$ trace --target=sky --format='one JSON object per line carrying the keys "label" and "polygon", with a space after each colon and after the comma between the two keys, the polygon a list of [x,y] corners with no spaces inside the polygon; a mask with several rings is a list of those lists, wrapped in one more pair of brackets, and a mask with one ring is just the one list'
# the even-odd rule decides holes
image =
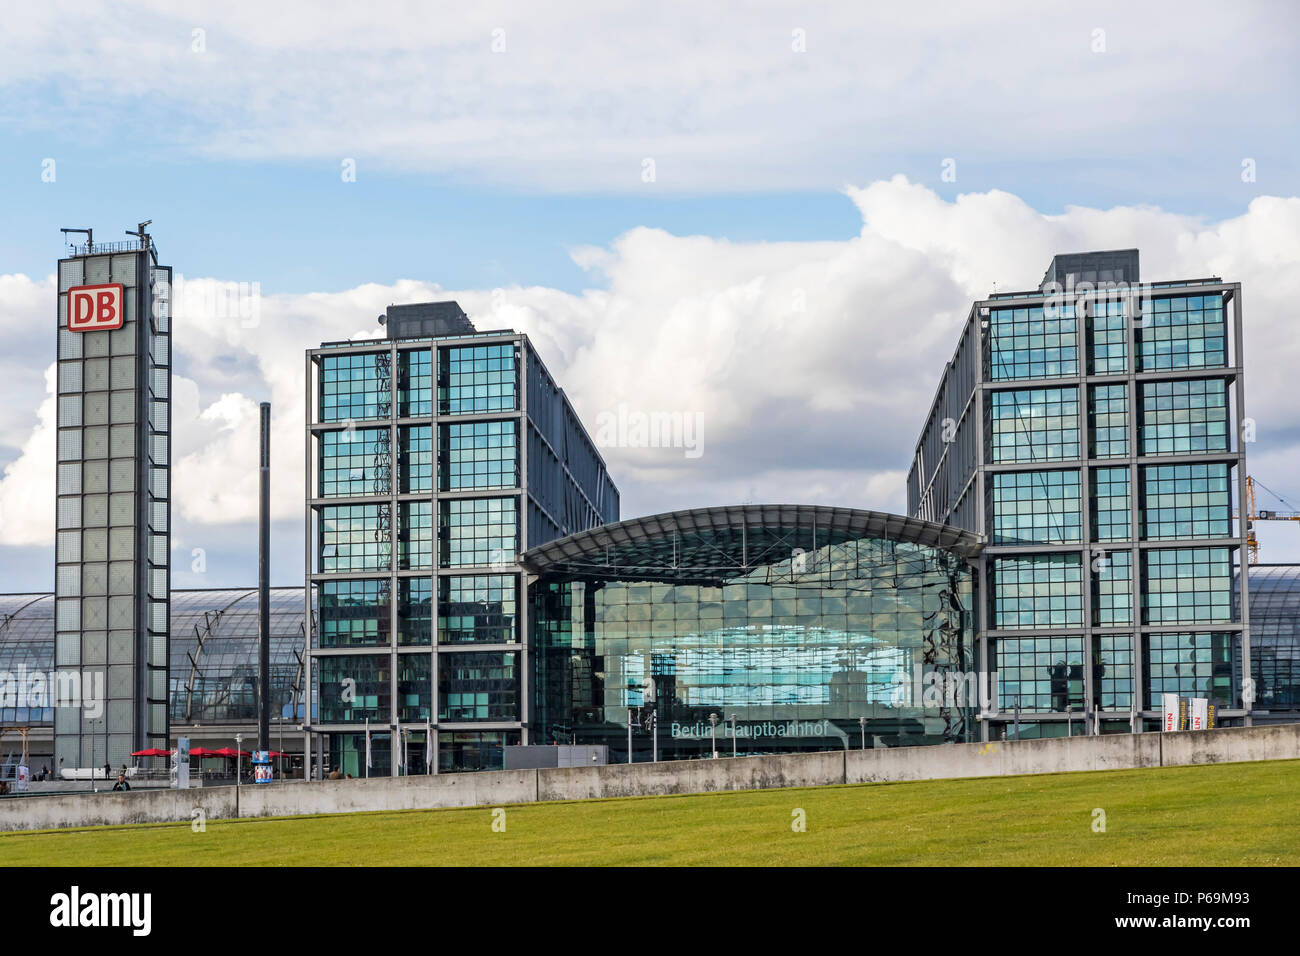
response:
{"label": "sky", "polygon": [[[909,5],[628,3],[162,3],[51,2],[9,10],[0,45],[0,407],[0,591],[52,590],[55,261],[66,252],[59,227],[90,227],[109,242],[147,218],[162,259],[185,279],[175,321],[173,586],[250,585],[256,578],[256,403],[273,402],[273,583],[302,580],[302,350],[327,340],[379,334],[375,319],[388,304],[455,297],[480,327],[526,331],[588,426],[637,411],[685,415],[699,427],[695,450],[602,444],[627,517],[686,507],[743,502],[809,502],[901,512],[913,443],[971,301],[997,289],[1034,287],[1054,252],[1139,246],[1144,279],[1215,275],[1244,283],[1248,415],[1257,421],[1249,471],[1300,509],[1300,420],[1292,382],[1300,356],[1291,316],[1300,295],[1300,8],[1291,3],[1025,3]],[[1260,524],[1263,561],[1300,561],[1300,523]],[[231,318],[214,306],[235,282],[257,315]]]}

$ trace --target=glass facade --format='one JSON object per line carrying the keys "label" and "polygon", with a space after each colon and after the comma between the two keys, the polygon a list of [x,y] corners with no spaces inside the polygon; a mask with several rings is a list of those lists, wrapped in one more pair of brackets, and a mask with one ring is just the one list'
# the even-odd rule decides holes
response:
{"label": "glass facade", "polygon": [[501,769],[504,761],[504,747],[521,743],[521,734],[516,731],[455,731],[438,733],[439,746],[438,755],[440,772],[492,770]]}
{"label": "glass facade", "polygon": [[1224,317],[1222,294],[1201,296],[1184,296],[1155,299],[1136,333],[1139,345],[1140,369],[1146,371],[1221,367],[1226,365],[1226,325]]}
{"label": "glass facade", "polygon": [[441,505],[441,527],[445,529],[443,540],[442,564],[446,567],[500,567],[513,563],[518,550],[518,524],[517,499],[512,498],[482,498],[442,500]]}
{"label": "glass facade", "polygon": [[1070,637],[1002,638],[996,641],[996,667],[999,706],[1005,711],[1018,707],[1023,710],[1064,712],[1069,707],[1082,712],[1084,697],[1083,637],[1079,636]]}
{"label": "glass facade", "polygon": [[440,414],[458,414],[511,411],[518,408],[518,383],[517,348],[512,344],[444,348],[439,351],[440,362],[438,392]]}
{"label": "glass facade", "polygon": [[388,417],[391,409],[390,380],[390,358],[387,352],[327,355],[321,362],[319,420],[323,422],[358,421]]}
{"label": "glass facade", "polygon": [[1232,620],[1231,598],[1233,574],[1232,553],[1228,548],[1154,549],[1145,552],[1145,569],[1143,585],[1143,623],[1154,624],[1173,624],[1203,622],[1227,622]]}
{"label": "glass facade", "polygon": [[433,640],[433,618],[432,607],[433,579],[428,577],[417,577],[403,576],[398,579],[400,600],[397,608],[398,622],[398,643],[402,645],[430,645]]}
{"label": "glass facade", "polygon": [[1094,653],[1094,703],[1100,710],[1128,712],[1133,708],[1133,648],[1131,635],[1102,634],[1097,636]]}
{"label": "glass facade", "polygon": [[1077,627],[1082,625],[1082,610],[1081,559],[1078,553],[1059,554],[1032,554],[995,558],[992,562],[992,618],[996,629]]}
{"label": "glass facade", "polygon": [[388,571],[391,563],[391,510],[388,503],[333,506],[322,508],[320,514],[320,566],[322,571],[355,572]]}
{"label": "glass facade", "polygon": [[1123,384],[1093,385],[1089,387],[1089,451],[1092,458],[1128,457],[1129,452],[1129,431],[1127,385]]}
{"label": "glass facade", "polygon": [[1093,468],[1091,477],[1092,513],[1092,540],[1098,542],[1124,541],[1130,539],[1131,533],[1129,486],[1129,467]]}
{"label": "glass facade", "polygon": [[387,726],[390,720],[391,688],[391,658],[388,654],[331,655],[317,657],[320,669],[319,682],[319,719],[324,723],[354,723],[368,721]]}
{"label": "glass facade", "polygon": [[433,488],[434,454],[432,439],[433,430],[431,425],[409,425],[399,427],[399,447],[402,466],[399,472],[399,489],[404,494],[431,492]]}
{"label": "glass facade", "polygon": [[319,472],[319,496],[324,497],[377,495],[389,493],[391,478],[391,445],[388,428],[360,428],[325,432],[321,437]]}
{"label": "glass facade", "polygon": [[1078,374],[1078,349],[1075,305],[1067,304],[1046,312],[1041,306],[1025,308],[993,308],[990,313],[988,335],[990,348],[989,377],[992,381],[1069,376]]}
{"label": "glass facade", "polygon": [[1133,624],[1132,579],[1132,551],[1116,550],[1099,554],[1093,561],[1093,590],[1092,601],[1094,626],[1105,627],[1128,625]]}
{"label": "glass facade", "polygon": [[1124,373],[1127,369],[1127,335],[1128,325],[1123,301],[1103,301],[1095,301],[1088,317],[1089,359],[1089,373],[1095,375]]}
{"label": "glass facade", "polygon": [[[546,565],[532,592],[535,718],[543,742],[607,743],[613,762],[626,761],[629,719],[635,760],[650,759],[656,725],[660,759],[704,757],[712,746],[711,714],[735,724],[738,752],[761,753],[835,749],[860,745],[864,719],[868,747],[972,739],[974,698],[966,692],[939,692],[974,674],[971,571],[964,558],[937,548],[828,527],[755,523],[740,527],[732,525],[693,532],[635,532],[635,541]],[[731,729],[718,724],[719,745],[731,748]],[[656,527],[672,526],[672,516],[657,516]]]}
{"label": "glass facade", "polygon": [[1081,506],[1079,472],[1075,470],[1055,470],[1051,471],[1019,471],[999,473],[992,476],[993,544],[1030,543],[1053,544],[1081,541]]}
{"label": "glass facade", "polygon": [[446,653],[439,657],[439,721],[456,722],[518,720],[520,683],[518,654],[511,652]]}
{"label": "glass facade", "polygon": [[517,593],[518,575],[479,575],[475,576],[443,576],[439,581],[438,635],[440,644],[482,644],[515,643],[519,640],[517,615],[518,599]]}
{"label": "glass facade", "polygon": [[1162,695],[1167,693],[1190,697],[1203,697],[1219,702],[1220,706],[1235,707],[1239,702],[1235,688],[1234,676],[1239,673],[1238,643],[1232,633],[1181,633],[1157,632],[1144,636],[1144,671],[1146,675],[1146,708],[1159,709]]}
{"label": "glass facade", "polygon": [[319,643],[321,647],[332,648],[339,647],[387,645],[390,641],[391,601],[390,581],[386,579],[362,580],[351,579],[336,581],[322,581],[318,588],[319,600]]}
{"label": "glass facade", "polygon": [[511,488],[519,484],[517,424],[513,420],[442,424],[439,428],[440,440],[440,486],[443,491]]}
{"label": "glass facade", "polygon": [[1220,379],[1179,380],[1141,383],[1141,416],[1139,430],[1139,441],[1142,455],[1166,455],[1228,451],[1228,403],[1226,382]]}
{"label": "glass facade", "polygon": [[399,352],[399,379],[398,396],[400,416],[408,418],[428,416],[432,414],[434,384],[431,349],[404,349]]}
{"label": "glass facade", "polygon": [[406,501],[399,504],[400,525],[398,554],[399,558],[398,567],[402,570],[432,569],[434,560],[434,507],[432,501]]}
{"label": "glass facade", "polygon": [[[1060,703],[1095,712],[1086,732],[1127,732],[1153,715],[1128,714],[1150,707],[1151,686],[1142,655],[1171,653],[1164,629],[1212,642],[1195,653],[1243,661],[1247,627],[1232,602],[1234,574],[1249,546],[1237,493],[1246,473],[1244,447],[1231,423],[1244,422],[1239,286],[1217,278],[1142,284],[1137,249],[1056,255],[1037,291],[998,293],[974,303],[952,360],[946,365],[908,476],[908,514],[987,536],[979,562],[979,590],[988,610],[980,651],[999,666],[1000,701],[984,727],[994,740],[1011,721],[1005,696],[1014,681],[1024,737],[1072,733]],[[1282,698],[1290,693],[1289,650],[1266,673]],[[1250,655],[1251,676],[1262,683],[1266,670]],[[1193,688],[1161,673],[1173,690]],[[1185,676],[1192,661],[1173,661]],[[1063,673],[1079,685],[1062,690]]]}
{"label": "glass facade", "polygon": [[1146,466],[1141,469],[1143,492],[1142,511],[1144,537],[1148,539],[1229,537],[1232,533],[1232,502],[1229,467],[1226,463],[1202,463],[1181,465]]}
{"label": "glass facade", "polygon": [[[1251,643],[1251,675],[1255,682],[1257,707],[1268,710],[1271,720],[1300,720],[1300,565],[1258,565],[1249,567]],[[1240,576],[1234,580],[1234,610],[1240,607]]]}
{"label": "glass facade", "polygon": [[996,463],[1023,463],[1075,459],[1079,458],[1080,440],[1078,390],[1074,388],[1049,388],[1045,389],[1008,390],[993,391],[990,396],[991,418],[989,433],[991,437],[991,460]]}

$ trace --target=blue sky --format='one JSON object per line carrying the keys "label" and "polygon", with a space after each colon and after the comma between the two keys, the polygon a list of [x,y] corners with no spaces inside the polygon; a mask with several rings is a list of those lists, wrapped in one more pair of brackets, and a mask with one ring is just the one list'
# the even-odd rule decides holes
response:
{"label": "blue sky", "polygon": [[[48,430],[46,369],[53,360],[51,271],[62,250],[59,227],[93,227],[104,242],[148,218],[164,259],[194,283],[259,283],[263,325],[251,332],[177,315],[177,457],[191,500],[177,502],[178,585],[234,585],[252,580],[251,525],[238,474],[250,409],[268,396],[277,404],[277,447],[291,451],[277,470],[276,580],[301,579],[301,349],[369,330],[386,303],[455,295],[485,325],[527,330],[587,421],[620,405],[703,415],[709,452],[691,461],[669,450],[605,449],[628,515],[736,500],[811,501],[898,510],[912,443],[968,301],[998,285],[1034,285],[1054,251],[1141,245],[1148,279],[1216,273],[1247,282],[1250,410],[1261,422],[1251,468],[1272,487],[1290,494],[1300,431],[1289,389],[1295,363],[1288,304],[1300,289],[1299,14],[1293,4],[1128,3],[941,5],[929,11],[757,2],[717,9],[689,3],[436,5],[398,2],[320,13],[308,4],[138,2],[125,18],[111,4],[54,2],[18,9],[0,43],[0,321],[10,346],[0,360],[6,398],[0,417],[0,591],[50,587]],[[1300,558],[1300,528],[1265,529],[1266,559]],[[187,572],[195,547],[210,555],[203,574]],[[791,315],[792,294],[809,307]]]}

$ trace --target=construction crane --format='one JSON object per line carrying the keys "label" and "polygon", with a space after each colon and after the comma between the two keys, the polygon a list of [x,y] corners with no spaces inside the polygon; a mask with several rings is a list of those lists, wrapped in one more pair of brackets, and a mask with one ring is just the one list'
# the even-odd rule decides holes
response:
{"label": "construction crane", "polygon": [[1289,504],[1283,497],[1248,475],[1246,481],[1247,540],[1250,565],[1258,564],[1259,546],[1255,531],[1255,522],[1259,520],[1282,521],[1300,521],[1300,511],[1256,510],[1255,484],[1282,503]]}

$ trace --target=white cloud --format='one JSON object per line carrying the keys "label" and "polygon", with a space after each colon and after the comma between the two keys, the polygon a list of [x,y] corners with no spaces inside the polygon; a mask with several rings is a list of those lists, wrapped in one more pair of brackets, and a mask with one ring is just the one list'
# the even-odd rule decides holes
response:
{"label": "white cloud", "polygon": [[52,543],[54,530],[55,492],[54,484],[56,445],[55,365],[50,363],[44,374],[45,398],[35,397],[37,422],[22,446],[20,456],[5,468],[0,480],[0,546],[45,545]]}
{"label": "white cloud", "polygon": [[[7,87],[5,120],[30,130],[77,129],[84,138],[143,135],[186,153],[240,160],[360,161],[360,176],[381,167],[435,171],[457,178],[572,191],[644,191],[641,160],[655,158],[658,191],[830,188],[863,175],[864,156],[883,164],[866,172],[923,167],[938,176],[942,158],[957,158],[959,175],[1011,156],[1057,183],[1080,175],[1093,186],[1121,176],[1149,187],[1211,170],[1233,183],[1242,155],[1260,158],[1262,181],[1296,170],[1289,122],[1294,116],[1296,7],[1290,4],[1238,2],[1229,15],[1209,0],[1145,3],[1097,0],[1086,9],[1022,0],[916,8],[876,4],[704,4],[675,0],[615,5],[579,0],[491,5],[400,2],[350,5],[234,0],[197,7],[161,0],[133,4],[129,18],[114,4],[48,0],[8,10],[0,50],[0,87]],[[1105,51],[1094,51],[1096,29],[1105,30]],[[796,29],[807,48],[796,52]]]}
{"label": "white cloud", "polygon": [[[178,312],[176,323],[177,535],[188,542],[218,541],[238,552],[230,533],[252,521],[256,499],[256,402],[269,398],[273,405],[273,498],[278,527],[300,527],[303,487],[303,349],[329,340],[379,332],[373,321],[389,303],[456,298],[481,329],[516,328],[529,334],[593,435],[598,415],[620,408],[700,415],[704,454],[692,459],[680,448],[606,448],[627,516],[674,508],[750,500],[822,503],[901,511],[903,476],[944,362],[950,358],[970,301],[993,288],[1033,288],[1054,252],[1139,246],[1147,279],[1216,275],[1245,283],[1248,412],[1260,425],[1251,468],[1271,487],[1300,499],[1292,474],[1300,441],[1293,382],[1300,358],[1292,311],[1300,296],[1300,198],[1259,198],[1242,215],[1214,224],[1149,208],[1071,209],[1044,216],[1010,193],[988,192],[947,201],[898,177],[847,192],[864,217],[861,235],[842,242],[744,243],[635,228],[603,249],[575,253],[604,285],[577,295],[540,287],[458,291],[409,280],[339,292],[266,296],[255,329]],[[39,388],[18,383],[8,390],[13,406],[31,408],[22,454],[0,480],[0,524],[6,544],[47,543],[52,535],[52,405]],[[12,360],[43,368],[55,342],[41,334],[32,353]],[[1300,556],[1300,537],[1288,552],[1270,542],[1269,560]]]}
{"label": "white cloud", "polygon": [[[38,281],[23,275],[0,275],[0,330],[5,346],[0,352],[0,379],[13,394],[28,396],[42,394],[46,365],[52,357],[56,342],[53,277]],[[26,441],[35,420],[37,402],[0,402],[0,444],[15,450]]]}

